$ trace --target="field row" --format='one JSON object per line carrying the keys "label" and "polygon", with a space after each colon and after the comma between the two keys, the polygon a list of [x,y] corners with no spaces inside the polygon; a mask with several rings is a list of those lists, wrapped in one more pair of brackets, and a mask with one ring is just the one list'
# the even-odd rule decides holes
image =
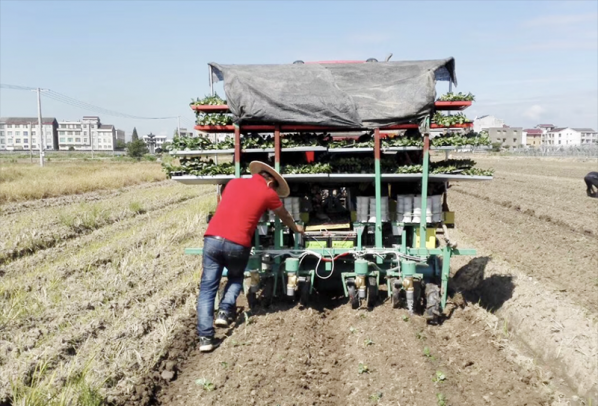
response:
{"label": "field row", "polygon": [[105,226],[134,216],[146,214],[150,216],[156,211],[172,205],[206,193],[206,188],[193,188],[167,182],[150,188],[136,189],[114,194],[108,199],[99,200],[94,202],[84,202],[54,207],[39,208],[34,211],[28,210],[0,217],[0,227],[3,237],[0,243],[0,264],[23,255],[30,254],[40,249],[48,248],[75,237]]}
{"label": "field row", "polygon": [[[207,212],[213,207],[213,199],[204,196],[173,205],[164,213],[131,217],[102,227],[90,233],[68,241],[59,247],[44,250],[6,264],[0,286],[0,295],[3,303],[0,318],[0,400],[13,399],[13,404],[46,405],[48,399],[56,400],[54,404],[84,403],[89,396],[93,399],[106,399],[128,393],[148,374],[172,344],[176,332],[193,311],[199,274],[199,258],[183,256],[184,247],[198,244]],[[58,401],[60,396],[66,396],[66,401]]]}

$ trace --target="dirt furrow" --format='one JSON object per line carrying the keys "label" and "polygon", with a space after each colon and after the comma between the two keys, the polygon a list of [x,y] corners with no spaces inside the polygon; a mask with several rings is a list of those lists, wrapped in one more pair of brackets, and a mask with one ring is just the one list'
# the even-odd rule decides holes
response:
{"label": "dirt furrow", "polygon": [[526,272],[530,276],[544,283],[554,291],[569,292],[572,299],[594,313],[598,310],[598,253],[595,239],[580,232],[574,232],[559,226],[510,209],[499,204],[461,193],[459,188],[452,188],[451,209],[459,213],[467,213],[466,216],[458,217],[456,221],[460,230],[484,247],[492,248],[496,255]]}
{"label": "dirt furrow", "polygon": [[312,404],[323,405],[359,405],[373,403],[383,405],[487,404],[492,405],[514,404],[545,405],[551,400],[548,392],[542,388],[535,374],[506,359],[494,342],[492,334],[466,311],[459,311],[442,326],[428,326],[417,316],[409,318],[405,311],[393,310],[387,302],[370,311],[353,311],[343,298],[335,301],[326,298],[307,309],[276,304],[270,309],[261,311],[232,331],[212,354],[193,352],[180,368],[177,379],[159,393],[156,404],[169,405],[184,405],[188,404],[219,405],[265,404],[296,405]]}

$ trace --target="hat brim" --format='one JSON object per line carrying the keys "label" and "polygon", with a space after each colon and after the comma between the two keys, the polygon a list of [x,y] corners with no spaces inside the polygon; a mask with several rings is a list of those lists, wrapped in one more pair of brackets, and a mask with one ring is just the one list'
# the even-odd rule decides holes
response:
{"label": "hat brim", "polygon": [[275,190],[280,197],[287,197],[290,193],[290,189],[286,181],[275,169],[268,165],[262,162],[258,161],[252,161],[249,165],[249,169],[251,174],[258,174],[263,171],[271,175],[278,182],[278,186]]}

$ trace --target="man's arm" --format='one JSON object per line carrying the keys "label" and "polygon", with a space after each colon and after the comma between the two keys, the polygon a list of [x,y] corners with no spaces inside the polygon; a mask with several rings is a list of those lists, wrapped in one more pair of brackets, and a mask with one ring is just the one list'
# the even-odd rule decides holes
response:
{"label": "man's arm", "polygon": [[294,220],[290,214],[285,208],[286,207],[282,206],[273,210],[273,211],[287,227],[294,232],[303,234],[304,230],[303,226],[297,225]]}

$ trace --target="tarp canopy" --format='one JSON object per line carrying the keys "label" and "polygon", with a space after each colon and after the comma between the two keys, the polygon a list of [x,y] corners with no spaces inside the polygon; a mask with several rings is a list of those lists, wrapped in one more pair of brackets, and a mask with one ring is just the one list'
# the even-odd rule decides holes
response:
{"label": "tarp canopy", "polygon": [[431,114],[436,96],[435,87],[436,80],[449,80],[456,84],[455,63],[453,58],[438,60],[389,62],[300,64],[270,65],[222,65],[210,62],[214,83],[223,80],[228,105],[236,123],[268,122],[360,128],[373,128],[385,125],[412,123],[421,124],[422,119]]}

